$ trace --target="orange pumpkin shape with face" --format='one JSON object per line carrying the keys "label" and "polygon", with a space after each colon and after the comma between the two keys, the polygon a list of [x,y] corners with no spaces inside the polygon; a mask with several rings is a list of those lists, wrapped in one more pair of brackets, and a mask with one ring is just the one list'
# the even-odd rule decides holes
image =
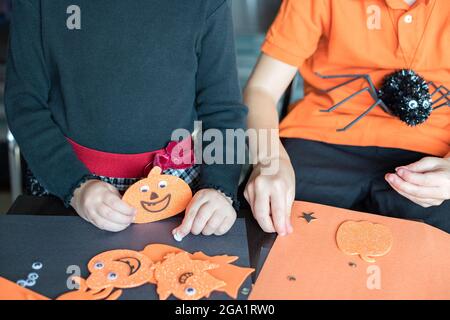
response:
{"label": "orange pumpkin shape with face", "polygon": [[91,259],[88,264],[88,268],[90,272],[90,276],[86,279],[86,286],[93,290],[101,290],[113,288],[136,288],[149,282],[153,275],[153,262],[145,255],[139,252],[131,250],[112,250],[100,254]]}
{"label": "orange pumpkin shape with face", "polygon": [[377,262],[373,257],[382,257],[389,253],[393,244],[393,235],[389,228],[383,225],[373,223],[366,221],[357,222],[355,221],[348,221],[341,224],[337,232],[336,239],[339,249],[348,255],[358,255],[365,261],[371,263]]}
{"label": "orange pumpkin shape with face", "polygon": [[147,178],[139,181],[130,187],[124,194],[123,199],[128,204],[137,209],[137,213],[135,223],[141,224],[153,222],[169,218],[178,214],[184,211],[192,198],[192,192],[188,184],[180,178],[174,176],[162,174],[162,170],[158,167],[154,167],[150,172]]}

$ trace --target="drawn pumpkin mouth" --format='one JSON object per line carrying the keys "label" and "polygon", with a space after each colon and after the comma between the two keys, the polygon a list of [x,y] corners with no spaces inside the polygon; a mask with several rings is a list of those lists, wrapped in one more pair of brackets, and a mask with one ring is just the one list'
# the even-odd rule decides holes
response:
{"label": "drawn pumpkin mouth", "polygon": [[141,205],[147,212],[154,213],[158,213],[166,209],[168,206],[170,202],[171,198],[171,194],[169,194],[160,200],[151,202],[141,201]]}

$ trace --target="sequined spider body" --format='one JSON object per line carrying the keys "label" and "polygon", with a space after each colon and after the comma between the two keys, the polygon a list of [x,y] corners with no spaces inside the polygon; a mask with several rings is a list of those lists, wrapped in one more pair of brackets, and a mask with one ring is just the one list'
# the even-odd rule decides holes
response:
{"label": "sequined spider body", "polygon": [[332,107],[320,112],[332,112],[358,95],[368,92],[375,102],[359,116],[345,127],[337,130],[340,132],[346,131],[351,128],[374,109],[379,106],[387,113],[396,117],[408,125],[413,127],[425,123],[434,111],[441,108],[450,106],[450,90],[443,86],[438,86],[432,82],[428,82],[414,71],[403,69],[386,76],[381,87],[377,90],[370,76],[366,74],[325,75],[317,74],[321,79],[349,79],[343,83],[323,91],[328,93],[361,79],[366,81],[368,86],[352,94]]}

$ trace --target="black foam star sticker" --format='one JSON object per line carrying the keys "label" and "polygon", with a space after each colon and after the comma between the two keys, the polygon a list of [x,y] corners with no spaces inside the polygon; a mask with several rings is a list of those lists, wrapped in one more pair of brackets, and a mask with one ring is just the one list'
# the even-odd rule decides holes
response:
{"label": "black foam star sticker", "polygon": [[308,224],[312,222],[312,221],[318,219],[313,215],[316,213],[312,212],[308,213],[303,212],[303,216],[301,218],[305,219]]}

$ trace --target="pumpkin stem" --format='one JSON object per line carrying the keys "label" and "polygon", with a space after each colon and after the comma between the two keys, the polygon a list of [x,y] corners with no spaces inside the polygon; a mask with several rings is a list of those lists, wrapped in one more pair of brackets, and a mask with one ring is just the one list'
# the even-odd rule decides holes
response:
{"label": "pumpkin stem", "polygon": [[156,166],[154,167],[153,167],[148,176],[149,177],[153,175],[161,175],[162,173],[162,169],[160,167]]}

